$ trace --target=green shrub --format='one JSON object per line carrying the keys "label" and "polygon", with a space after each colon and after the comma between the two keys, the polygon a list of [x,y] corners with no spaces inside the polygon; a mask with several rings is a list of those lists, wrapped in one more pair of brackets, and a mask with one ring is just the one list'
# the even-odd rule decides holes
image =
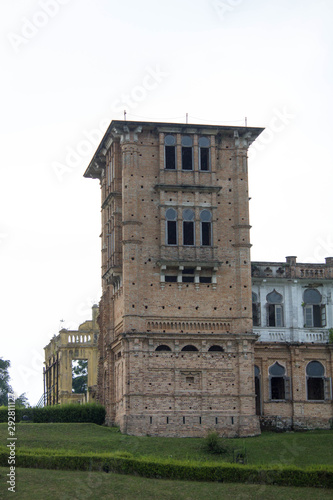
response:
{"label": "green shrub", "polygon": [[[48,406],[40,408],[34,407],[16,409],[16,422],[24,421],[25,420],[36,423],[93,423],[101,425],[105,422],[105,409],[102,405],[88,403],[83,405],[76,404],[72,404],[52,406]],[[7,408],[0,408],[0,422],[8,422],[8,412]]]}
{"label": "green shrub", "polygon": [[213,454],[224,454],[228,452],[229,451],[227,446],[222,437],[221,439],[216,431],[212,431],[208,433],[208,434],[204,439],[204,447],[207,452]]}
{"label": "green shrub", "polygon": [[[241,465],[226,463],[196,463],[188,461],[180,461],[145,458],[133,458],[130,453],[115,452],[111,454],[78,454],[73,452],[49,450],[50,452],[42,450],[27,450],[17,449],[16,460],[16,466],[31,468],[94,471],[100,471],[139,475],[143,477],[200,481],[212,481],[241,483],[264,484],[287,486],[333,488],[333,466],[320,466],[303,469],[292,466],[273,466],[269,467],[252,465]],[[7,467],[8,453],[7,448],[3,445],[0,449],[0,466]]]}

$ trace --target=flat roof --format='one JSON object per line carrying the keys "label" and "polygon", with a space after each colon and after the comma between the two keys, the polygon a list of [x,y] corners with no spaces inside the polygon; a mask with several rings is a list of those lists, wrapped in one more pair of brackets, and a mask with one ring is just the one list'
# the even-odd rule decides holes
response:
{"label": "flat roof", "polygon": [[237,131],[240,137],[243,137],[248,134],[254,141],[265,128],[255,127],[239,126],[219,125],[203,124],[181,123],[155,122],[139,121],[117,120],[112,120],[105,133],[84,174],[84,177],[89,178],[99,178],[99,168],[96,168],[96,164],[99,160],[106,143],[111,133],[117,129],[127,127],[129,131],[133,131],[139,127],[146,129],[152,128],[163,133],[163,129],[168,129],[173,131],[174,133],[187,131],[187,133],[195,133],[204,129],[215,135],[225,135],[232,134]]}

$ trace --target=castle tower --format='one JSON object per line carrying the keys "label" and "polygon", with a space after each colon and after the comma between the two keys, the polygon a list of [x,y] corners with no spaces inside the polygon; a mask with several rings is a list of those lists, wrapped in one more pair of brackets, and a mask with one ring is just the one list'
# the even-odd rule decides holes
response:
{"label": "castle tower", "polygon": [[247,149],[263,129],[257,128],[183,124],[112,121],[85,173],[85,177],[100,179],[102,195],[102,270],[103,292],[100,304],[99,324],[100,328],[99,345],[98,400],[107,407],[107,422],[119,425],[122,432],[139,435],[201,436],[212,428],[227,436],[245,436],[260,433],[255,408],[254,367],[254,344],[256,337],[252,332],[252,313],[247,164]]}

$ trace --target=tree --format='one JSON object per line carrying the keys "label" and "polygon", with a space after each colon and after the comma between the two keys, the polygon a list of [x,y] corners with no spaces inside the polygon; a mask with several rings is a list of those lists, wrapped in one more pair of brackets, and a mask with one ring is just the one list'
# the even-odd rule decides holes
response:
{"label": "tree", "polygon": [[8,370],[10,366],[10,361],[8,360],[4,360],[0,357],[0,406],[7,406],[8,402],[8,393],[12,393],[14,391],[13,390],[9,383],[10,379],[9,375]]}
{"label": "tree", "polygon": [[[13,394],[14,392],[12,387],[9,382],[10,382],[10,376],[8,371],[10,367],[10,361],[0,358],[0,406],[8,406],[8,393]],[[25,393],[24,393],[17,397],[15,401],[17,407],[30,407],[29,403]]]}
{"label": "tree", "polygon": [[88,360],[76,360],[72,367],[72,392],[77,394],[80,393],[87,393],[88,371]]}

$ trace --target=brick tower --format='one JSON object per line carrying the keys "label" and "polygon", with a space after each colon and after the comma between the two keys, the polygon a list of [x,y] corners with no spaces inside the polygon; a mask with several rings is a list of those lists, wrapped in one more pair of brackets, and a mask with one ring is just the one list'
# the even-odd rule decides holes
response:
{"label": "brick tower", "polygon": [[212,428],[226,436],[245,436],[260,433],[255,407],[254,372],[254,344],[256,337],[252,332],[252,313],[247,164],[247,149],[263,129],[257,128],[183,124],[112,121],[85,173],[85,177],[100,179],[102,195],[102,269],[103,291],[100,306],[98,400],[106,406],[108,423],[119,425],[122,432],[139,435],[201,436]]}

